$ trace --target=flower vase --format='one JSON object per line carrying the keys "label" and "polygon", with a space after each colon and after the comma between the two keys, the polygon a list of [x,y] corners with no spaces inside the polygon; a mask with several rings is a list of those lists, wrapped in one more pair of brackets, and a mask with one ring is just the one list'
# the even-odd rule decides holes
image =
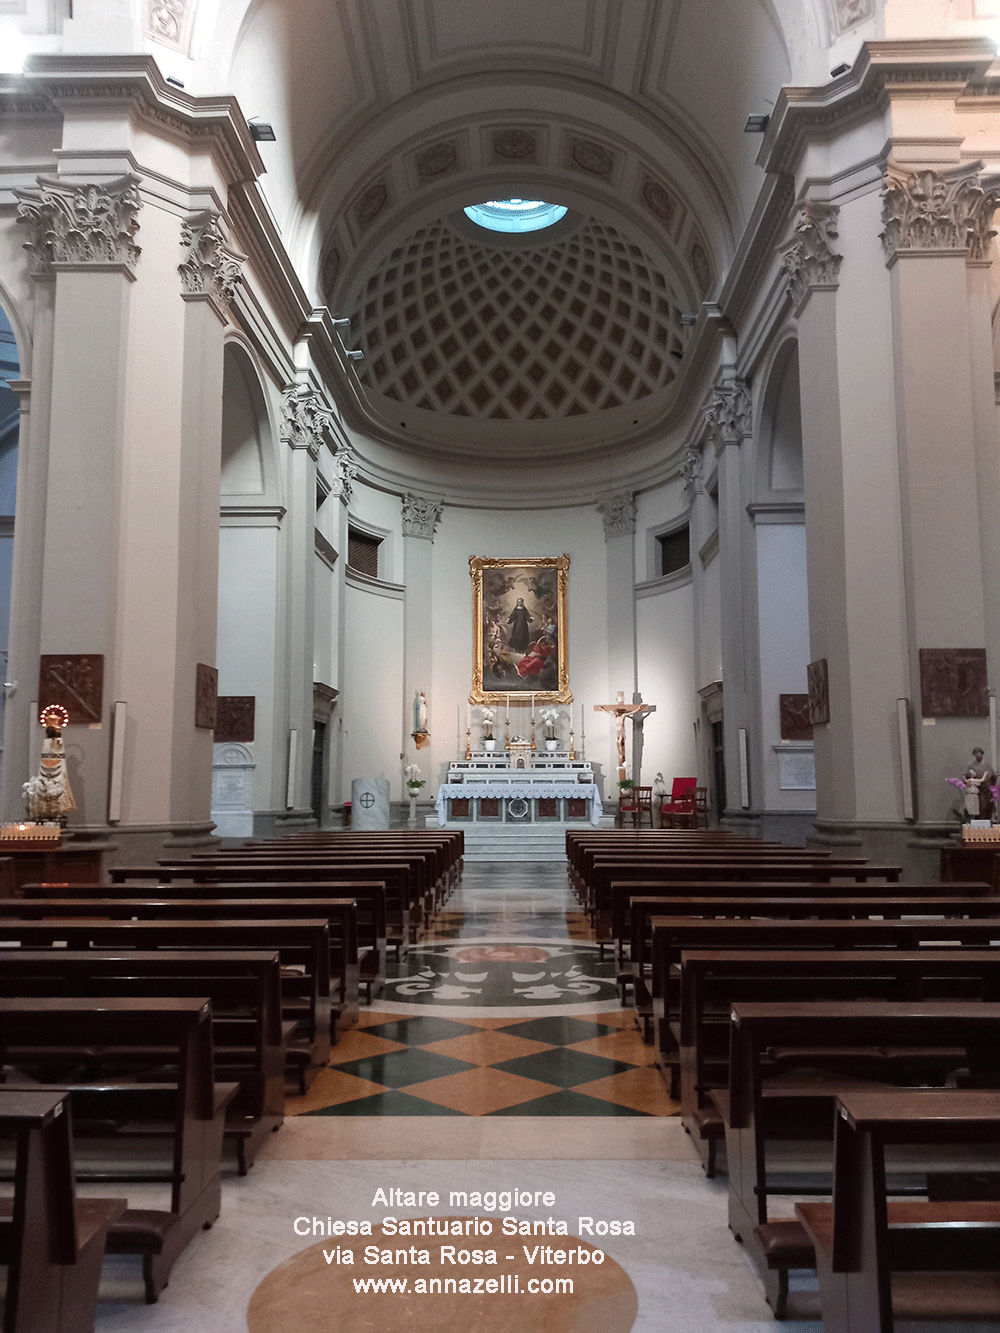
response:
{"label": "flower vase", "polygon": [[482,743],[484,751],[490,753],[494,752],[496,743],[495,738],[489,737],[491,738],[484,738]]}
{"label": "flower vase", "polygon": [[546,751],[551,752],[556,751],[558,744],[557,738],[546,738],[544,743]]}

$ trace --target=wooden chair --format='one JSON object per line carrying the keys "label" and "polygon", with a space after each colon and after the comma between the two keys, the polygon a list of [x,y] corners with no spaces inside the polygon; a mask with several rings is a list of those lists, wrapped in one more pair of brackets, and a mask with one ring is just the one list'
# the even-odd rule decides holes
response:
{"label": "wooden chair", "polygon": [[650,828],[652,829],[652,786],[636,786],[621,795],[619,807],[622,825],[624,825],[626,815],[630,815],[633,827],[641,827],[643,814],[648,815]]}
{"label": "wooden chair", "polygon": [[661,810],[661,826],[677,827],[680,820],[680,826],[697,827],[697,816],[696,803],[697,777],[673,778],[670,796],[664,798]]}

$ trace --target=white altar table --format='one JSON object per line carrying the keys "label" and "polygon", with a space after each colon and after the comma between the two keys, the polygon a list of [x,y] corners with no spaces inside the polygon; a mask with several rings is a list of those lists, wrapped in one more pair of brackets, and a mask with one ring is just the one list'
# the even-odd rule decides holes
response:
{"label": "white altar table", "polygon": [[[603,810],[597,784],[537,779],[511,780],[505,777],[495,782],[486,780],[442,784],[438,790],[435,806],[441,826],[457,822],[486,822],[512,825],[545,822],[563,822],[588,819],[594,826],[599,823]],[[452,819],[451,803],[456,800],[469,801],[469,815]],[[586,800],[587,816],[569,815],[567,802],[571,800]],[[555,799],[557,813],[539,817],[538,802],[542,799]],[[496,801],[496,814],[482,814],[483,800]]]}

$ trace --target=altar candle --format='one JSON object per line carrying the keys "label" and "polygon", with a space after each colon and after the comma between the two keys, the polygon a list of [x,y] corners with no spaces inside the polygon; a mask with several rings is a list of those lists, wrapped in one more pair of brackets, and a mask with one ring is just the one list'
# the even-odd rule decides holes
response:
{"label": "altar candle", "polygon": [[510,696],[507,692],[506,699],[506,716],[505,720],[509,723],[509,718]]}
{"label": "altar candle", "polygon": [[531,722],[534,723],[534,693],[532,693],[530,701],[531,715]]}

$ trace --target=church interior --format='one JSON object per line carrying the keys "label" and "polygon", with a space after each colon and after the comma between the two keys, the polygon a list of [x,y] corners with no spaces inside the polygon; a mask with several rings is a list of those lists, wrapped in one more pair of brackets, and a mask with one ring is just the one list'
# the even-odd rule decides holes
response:
{"label": "church interior", "polygon": [[[159,1300],[144,1305],[132,1245],[165,1243],[112,1218],[94,1328],[230,1333],[369,1328],[393,1315],[323,1251],[299,1216],[385,1220],[378,1190],[547,1189],[582,1245],[585,1217],[631,1219],[631,1231],[592,1234],[586,1297],[530,1303],[527,1328],[751,1331],[780,1315],[794,1331],[818,1326],[814,1242],[791,1263],[733,1241],[731,1127],[684,1112],[681,1066],[670,1054],[672,948],[602,868],[600,846],[690,854],[690,901],[708,902],[696,857],[731,856],[711,892],[754,879],[762,925],[797,874],[801,898],[840,895],[859,941],[918,892],[980,959],[982,987],[928,989],[921,1002],[962,1005],[969,1050],[997,1049],[996,929],[977,897],[993,875],[991,848],[960,859],[966,825],[988,844],[1000,819],[996,686],[1000,679],[1000,1],[993,0],[27,0],[0,3],[0,908],[3,958],[43,940],[44,921],[13,913],[36,885],[113,897],[134,881],[199,913],[191,860],[310,839],[327,872],[274,881],[263,945],[244,919],[234,859],[226,910],[243,919],[243,950],[280,949],[294,907],[325,888],[344,972],[327,1049],[289,1050],[284,1122],[245,1175],[223,1166],[220,1220],[185,1247]],[[470,1306],[444,1301],[408,1308],[414,1326],[469,1327]],[[335,859],[351,852],[357,920],[332,907]],[[990,1272],[966,1283],[979,1329],[998,1293]],[[830,1311],[819,1264],[826,1333],[892,1332]],[[0,980],[0,1067],[15,1068],[3,1005],[27,1003]],[[650,944],[650,977],[624,969],[623,938]],[[989,1140],[976,1057],[970,1060],[974,1133]],[[502,1288],[473,1326],[511,1328]],[[996,1240],[994,1168],[975,1225]],[[399,869],[430,846],[456,869]],[[906,1063],[901,1086],[933,1086],[929,1066]],[[13,1333],[18,1284],[9,1278],[4,1330]],[[798,1228],[792,1190],[771,1214]],[[156,947],[191,948],[178,922]],[[378,981],[363,996],[368,934]],[[846,948],[816,920],[815,947]],[[78,1181],[81,1198],[126,1191]],[[154,1195],[136,1176],[130,1211]],[[920,945],[952,939],[939,921]]]}

